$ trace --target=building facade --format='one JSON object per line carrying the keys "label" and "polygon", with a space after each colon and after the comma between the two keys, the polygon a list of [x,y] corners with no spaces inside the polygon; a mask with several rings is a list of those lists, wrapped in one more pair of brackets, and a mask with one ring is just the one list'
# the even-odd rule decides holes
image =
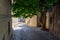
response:
{"label": "building facade", "polygon": [[11,10],[10,1],[8,0],[0,0],[0,40],[10,40],[10,35],[11,23]]}

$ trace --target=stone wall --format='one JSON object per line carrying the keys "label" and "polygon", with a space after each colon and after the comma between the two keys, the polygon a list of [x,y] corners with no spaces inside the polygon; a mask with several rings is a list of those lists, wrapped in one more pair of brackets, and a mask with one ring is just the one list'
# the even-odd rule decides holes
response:
{"label": "stone wall", "polygon": [[[10,5],[8,0],[0,0],[0,40],[9,40],[9,34],[8,33],[9,29],[7,28],[10,28],[8,24],[9,21],[10,23],[11,19],[10,15],[11,17],[11,12],[10,8],[11,10]],[[10,26],[11,26],[11,25],[10,24]]]}
{"label": "stone wall", "polygon": [[[54,7],[53,8],[52,13],[49,15],[53,18],[51,19],[52,21],[50,25],[50,32],[54,34],[56,37],[60,38],[60,9],[56,6]],[[60,40],[60,39],[59,38],[59,40]]]}
{"label": "stone wall", "polygon": [[55,34],[56,34],[58,38],[59,36],[59,40],[60,40],[60,9],[59,8],[57,9],[56,20],[57,18],[56,23],[57,23],[55,27],[56,31],[55,29]]}
{"label": "stone wall", "polygon": [[25,22],[26,24],[27,25],[33,27],[37,27],[37,16],[33,16],[32,18],[26,18]]}

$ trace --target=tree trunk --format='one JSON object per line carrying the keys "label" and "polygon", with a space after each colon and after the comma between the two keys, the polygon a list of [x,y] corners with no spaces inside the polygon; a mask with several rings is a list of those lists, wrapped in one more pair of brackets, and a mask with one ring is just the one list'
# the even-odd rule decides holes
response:
{"label": "tree trunk", "polygon": [[40,25],[44,31],[46,29],[46,25],[45,27],[46,23],[46,12],[45,12],[41,10],[40,13],[41,13],[40,20]]}

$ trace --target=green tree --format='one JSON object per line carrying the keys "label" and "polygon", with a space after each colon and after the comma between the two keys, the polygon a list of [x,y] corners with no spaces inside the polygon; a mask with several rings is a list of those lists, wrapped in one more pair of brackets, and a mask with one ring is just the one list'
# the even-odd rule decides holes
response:
{"label": "green tree", "polygon": [[46,17],[46,13],[47,11],[51,11],[53,5],[54,5],[59,1],[57,0],[13,0],[12,7],[13,17],[25,17],[23,18],[32,17],[34,15],[38,15],[40,11],[41,15],[41,19],[40,17],[41,21],[40,19],[41,22],[41,26],[42,24],[44,28],[45,24],[46,20],[45,22]]}
{"label": "green tree", "polygon": [[13,0],[12,7],[13,16],[16,17],[22,17],[20,16],[27,17],[32,17],[33,15],[37,15],[38,13],[39,12],[44,11],[48,11],[46,9],[52,6],[52,4],[53,6],[55,2],[56,4],[57,0]]}

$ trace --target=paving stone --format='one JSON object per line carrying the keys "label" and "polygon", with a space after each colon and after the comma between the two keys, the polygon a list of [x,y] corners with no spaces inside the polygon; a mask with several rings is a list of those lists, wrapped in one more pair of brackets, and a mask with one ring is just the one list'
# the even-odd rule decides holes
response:
{"label": "paving stone", "polygon": [[[13,29],[13,33],[12,40],[49,40],[49,33],[45,31],[40,30],[40,28],[35,28],[29,27],[25,26],[27,27],[23,26],[19,26],[21,27],[16,27],[14,31]],[[53,38],[51,36],[52,39],[50,40],[53,40]]]}

